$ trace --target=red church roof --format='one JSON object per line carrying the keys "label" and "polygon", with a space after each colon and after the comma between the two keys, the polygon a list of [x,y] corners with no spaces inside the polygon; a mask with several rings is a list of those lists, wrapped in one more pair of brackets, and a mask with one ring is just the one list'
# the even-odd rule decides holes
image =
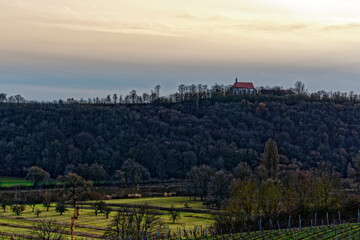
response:
{"label": "red church roof", "polygon": [[248,82],[235,82],[232,87],[233,88],[249,89],[255,89],[254,85],[252,84],[254,83]]}

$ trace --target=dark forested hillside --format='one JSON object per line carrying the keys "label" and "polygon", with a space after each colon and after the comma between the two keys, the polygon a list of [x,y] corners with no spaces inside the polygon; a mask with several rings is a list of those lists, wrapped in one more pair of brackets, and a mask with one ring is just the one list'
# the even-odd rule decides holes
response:
{"label": "dark forested hillside", "polygon": [[97,163],[103,166],[109,176],[122,166],[125,160],[132,159],[146,167],[150,172],[152,178],[184,178],[187,171],[194,165],[206,164],[218,169],[222,168],[230,170],[241,162],[246,162],[253,167],[258,166],[267,139],[272,138],[276,140],[281,155],[280,163],[295,163],[305,169],[312,167],[322,160],[331,161],[345,177],[348,165],[359,151],[360,145],[360,105],[353,103],[336,103],[332,101],[310,101],[300,100],[292,101],[281,98],[259,98],[253,97],[234,100],[225,99],[217,101],[207,99],[200,101],[198,108],[193,101],[170,104],[122,105],[41,104],[1,104],[0,109],[0,175],[25,176],[25,168],[35,165],[41,167],[50,173],[53,178],[86,163],[90,164]]}

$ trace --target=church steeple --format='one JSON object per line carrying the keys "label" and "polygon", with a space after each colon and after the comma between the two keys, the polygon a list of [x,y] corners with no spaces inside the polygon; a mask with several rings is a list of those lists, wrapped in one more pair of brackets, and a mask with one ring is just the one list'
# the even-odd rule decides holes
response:
{"label": "church steeple", "polygon": [[235,80],[236,84],[238,81],[237,77]]}

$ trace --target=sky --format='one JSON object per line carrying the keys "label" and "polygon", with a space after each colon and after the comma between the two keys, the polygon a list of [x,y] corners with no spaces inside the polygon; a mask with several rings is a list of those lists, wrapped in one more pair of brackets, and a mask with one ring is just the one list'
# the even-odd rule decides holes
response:
{"label": "sky", "polygon": [[327,90],[338,91],[353,91],[357,92],[360,80],[360,57],[360,1],[354,0],[154,0],[0,0],[0,91],[10,94],[20,94],[27,99],[48,101],[69,98],[103,97],[110,93],[125,94],[134,88],[139,92],[150,91],[155,85],[161,84],[161,94],[166,95],[177,90],[179,84],[232,84],[236,77],[241,81],[251,81],[256,86],[282,86],[286,88],[292,87],[296,81],[302,81],[309,91]]}

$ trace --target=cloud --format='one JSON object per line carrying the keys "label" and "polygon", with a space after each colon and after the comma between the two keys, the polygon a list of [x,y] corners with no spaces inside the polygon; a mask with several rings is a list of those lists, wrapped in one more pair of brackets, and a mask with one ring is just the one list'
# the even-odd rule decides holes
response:
{"label": "cloud", "polygon": [[342,24],[334,25],[328,25],[321,28],[322,31],[327,32],[331,32],[348,31],[360,31],[360,22],[353,22],[351,23]]}
{"label": "cloud", "polygon": [[172,37],[178,37],[182,36],[171,28],[161,25],[142,23],[128,23],[124,22],[124,23],[117,22],[110,25],[103,24],[96,22],[91,22],[81,21],[83,22],[75,21],[53,21],[55,22],[47,21],[43,21],[39,22],[33,22],[33,24],[46,27],[52,27],[78,31],[104,32],[111,33],[122,33],[148,35],[154,35]]}
{"label": "cloud", "polygon": [[214,15],[209,15],[207,16],[201,15],[183,14],[179,14],[181,15],[176,15],[175,18],[190,20],[205,21],[238,21],[234,18],[233,18],[218,14]]}
{"label": "cloud", "polygon": [[[276,17],[268,10],[258,2],[254,5],[249,3],[245,4],[240,4],[233,2],[234,6],[230,6],[226,5],[218,10],[213,9],[215,6],[208,6],[202,10],[198,9],[193,9],[185,10],[186,3],[180,5],[180,9],[169,13],[160,9],[157,16],[152,8],[143,15],[139,13],[134,14],[125,11],[121,11],[121,4],[115,4],[113,8],[119,10],[119,14],[114,14],[116,11],[109,13],[106,7],[110,2],[104,4],[105,6],[91,8],[85,4],[73,3],[66,1],[62,4],[54,3],[52,4],[46,1],[41,0],[31,1],[18,1],[5,5],[4,9],[8,8],[8,12],[17,12],[17,14],[12,16],[17,21],[21,20],[41,26],[68,29],[79,31],[85,31],[152,35],[156,35],[174,37],[192,37],[207,34],[215,34],[228,33],[237,36],[241,35],[241,31],[245,32],[269,34],[290,33],[312,33],[316,34],[320,32],[325,33],[351,32],[360,30],[360,23],[356,22],[346,22],[338,25],[321,22],[315,22],[313,18],[305,20],[295,16],[290,21],[287,15],[282,15]],[[273,11],[284,14],[276,7]],[[125,3],[124,7],[132,8]],[[0,14],[0,15],[5,17],[7,13]],[[89,4],[97,2],[91,0]],[[272,5],[267,4],[267,8]]]}
{"label": "cloud", "polygon": [[259,22],[256,21],[252,22],[235,25],[234,28],[239,29],[246,30],[244,31],[263,32],[272,33],[287,32],[285,33],[294,32],[301,32],[314,30],[314,24],[298,23],[289,24],[285,24],[269,22]]}

